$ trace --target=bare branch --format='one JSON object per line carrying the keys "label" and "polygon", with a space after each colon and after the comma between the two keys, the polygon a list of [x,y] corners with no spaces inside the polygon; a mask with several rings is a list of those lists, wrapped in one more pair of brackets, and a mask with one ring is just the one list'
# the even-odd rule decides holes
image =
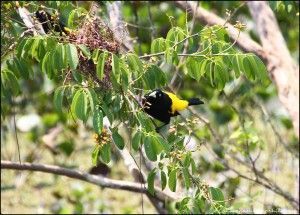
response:
{"label": "bare branch", "polygon": [[[295,209],[299,210],[299,204],[297,200],[291,195],[287,192],[281,189],[276,183],[272,181],[264,175],[264,173],[258,170],[255,166],[255,161],[251,158],[250,157],[251,162],[250,166],[247,162],[242,161],[235,156],[230,157],[237,161],[241,164],[246,167],[251,171],[253,171],[256,177],[255,179],[241,173],[231,165],[229,165],[228,161],[220,158],[212,152],[215,158],[216,159],[222,163],[225,167],[231,170],[237,174],[238,176],[261,185],[279,195],[286,199],[291,205]],[[191,108],[189,108],[190,111],[203,122],[204,122],[210,131],[216,143],[220,144],[223,142],[222,141],[219,134],[215,129],[210,126],[210,122],[207,120],[200,119],[202,118],[196,111]],[[198,136],[195,135],[195,138],[199,140]]]}
{"label": "bare branch", "polygon": [[[36,171],[55,174],[56,175],[60,175],[88,182],[102,187],[114,189],[123,190],[140,193],[149,194],[146,188],[141,188],[140,183],[110,179],[102,176],[97,176],[76,170],[65,168],[58,166],[42,164],[27,163],[27,162],[20,164],[16,162],[1,160],[1,169],[6,169],[23,170]],[[176,200],[174,197],[162,192],[159,188],[155,187],[155,198],[160,201],[164,202],[167,200]]]}
{"label": "bare branch", "polygon": [[256,178],[254,179],[248,176],[242,174],[237,170],[227,164],[224,165],[236,173],[241,177],[248,180],[255,182],[265,187],[270,190],[286,199],[291,205],[294,208],[298,210],[299,210],[299,202],[291,195],[280,187],[273,181],[265,176],[263,172],[258,170],[254,167],[250,166],[249,165],[248,163],[243,161],[235,156],[232,156],[233,159],[246,167],[247,167],[250,169],[255,168],[255,170],[253,169],[255,172]]}

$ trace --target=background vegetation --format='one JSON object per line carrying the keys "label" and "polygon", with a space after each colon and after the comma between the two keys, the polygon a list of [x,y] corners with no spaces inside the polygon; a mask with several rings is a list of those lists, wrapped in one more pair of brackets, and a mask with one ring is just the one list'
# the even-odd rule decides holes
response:
{"label": "background vegetation", "polygon": [[[245,33],[256,43],[263,44],[263,39],[249,10],[251,3],[239,2],[193,2],[192,7],[187,9],[177,2],[72,2],[47,1],[43,2],[1,2],[1,213],[8,213],[177,213],[273,212],[296,213],[299,209],[299,131],[294,126],[295,119],[279,98],[280,87],[270,66],[269,53],[265,55],[246,49],[241,39]],[[155,125],[160,125],[142,111],[140,103],[142,95],[156,88],[172,91],[182,98],[200,97],[206,104],[185,111],[171,122],[170,126],[160,133],[155,133]],[[265,4],[272,9],[293,61],[299,62],[299,3],[278,1]],[[30,30],[20,15],[21,7],[32,13],[42,8],[57,16],[73,32],[68,35],[51,32],[45,36],[37,30]],[[98,185],[55,174],[28,171],[10,170],[25,163],[48,164],[95,175]],[[196,9],[204,9],[224,19],[219,25],[208,23],[197,17]],[[232,38],[229,23],[238,36]],[[105,177],[120,181],[100,181]],[[16,161],[10,167],[8,161]],[[91,182],[88,174],[86,181]],[[35,168],[40,171],[42,165]]]}

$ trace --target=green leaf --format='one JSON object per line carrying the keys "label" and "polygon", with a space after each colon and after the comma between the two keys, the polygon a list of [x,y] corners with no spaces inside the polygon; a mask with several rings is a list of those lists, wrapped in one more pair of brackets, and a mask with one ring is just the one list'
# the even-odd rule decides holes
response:
{"label": "green leaf", "polygon": [[177,176],[176,177],[177,170],[175,169],[171,171],[169,175],[168,184],[169,187],[172,192],[175,192],[176,190]]}
{"label": "green leaf", "polygon": [[82,44],[79,44],[78,46],[86,58],[90,59],[91,55],[90,51],[88,47]]}
{"label": "green leaf", "polygon": [[84,76],[83,74],[78,71],[74,70],[73,69],[72,74],[73,78],[75,82],[81,84],[83,80]]}
{"label": "green leaf", "polygon": [[[5,89],[10,89],[13,94],[14,95],[18,95],[20,91],[20,87],[18,81],[16,77],[11,71],[7,69],[3,69],[1,72],[1,79],[2,85],[3,85]],[[2,97],[1,98],[2,100]]]}
{"label": "green leaf", "polygon": [[151,136],[146,136],[144,140],[144,148],[147,156],[149,160],[154,161],[158,160],[157,159],[157,156],[155,146],[153,142],[153,140]]}
{"label": "green leaf", "polygon": [[241,72],[244,70],[243,65],[243,60],[244,56],[242,55],[236,54],[238,55],[232,56],[231,61],[232,66],[235,73],[235,77],[237,78],[239,77]]}
{"label": "green leaf", "polygon": [[186,154],[186,156],[184,158],[184,159],[183,163],[184,167],[188,168],[190,166],[191,162],[191,154],[190,153]]}
{"label": "green leaf", "polygon": [[197,172],[197,168],[195,162],[193,158],[191,158],[191,164],[192,174],[195,174]]}
{"label": "green leaf", "polygon": [[28,57],[31,53],[31,47],[34,41],[34,39],[32,38],[28,38],[30,39],[27,39],[23,47],[22,53],[21,56],[18,57],[21,58],[19,57],[23,58],[28,58]]}
{"label": "green leaf", "polygon": [[200,81],[200,79],[206,72],[206,67],[209,62],[209,60],[205,59],[206,60],[202,60],[200,63],[200,69],[198,73],[199,79]]}
{"label": "green leaf", "polygon": [[17,61],[15,60],[19,60],[15,57],[13,58],[11,58],[6,61],[7,67],[7,69],[11,71],[17,78],[20,78],[21,75],[19,70],[15,62]]}
{"label": "green leaf", "polygon": [[158,38],[154,40],[153,40],[151,44],[151,53],[157,53],[165,51],[166,47],[165,39],[163,38]]}
{"label": "green leaf", "polygon": [[166,39],[166,48],[169,48],[175,46],[175,50],[178,51],[183,47],[183,43],[179,44],[177,43],[180,42],[184,39],[185,35],[184,31],[181,28],[177,27],[172,27],[167,34]]}
{"label": "green leaf", "polygon": [[46,51],[51,51],[55,50],[56,44],[57,46],[57,41],[56,39],[51,37],[48,37],[44,40],[46,40]]}
{"label": "green leaf", "polygon": [[93,88],[84,88],[84,90],[87,96],[89,104],[90,111],[93,112],[95,108],[95,107],[98,103],[98,98]]}
{"label": "green leaf", "polygon": [[136,151],[138,151],[139,147],[142,143],[142,132],[138,131],[134,134],[134,135],[132,139],[132,148]]}
{"label": "green leaf", "polygon": [[164,72],[156,65],[152,65],[151,67],[154,72],[154,73],[157,77],[156,80],[156,87],[159,88],[165,86],[167,83],[167,77],[165,73],[166,72]]}
{"label": "green leaf", "polygon": [[219,204],[223,206],[225,206],[224,197],[223,193],[222,192],[219,188],[210,187],[209,189],[211,194],[212,200],[216,201]]}
{"label": "green leaf", "polygon": [[255,65],[252,65],[251,58],[252,60],[251,56],[245,56],[243,60],[243,64],[244,72],[246,76],[249,80],[255,80]]}
{"label": "green leaf", "polygon": [[101,107],[104,113],[104,115],[106,115],[109,121],[112,123],[114,119],[114,115],[112,114],[110,109],[109,108],[106,104],[107,103],[103,103],[102,102]]}
{"label": "green leaf", "polygon": [[184,178],[185,185],[186,189],[189,189],[190,187],[190,177],[188,168],[184,167],[183,167],[182,171]]}
{"label": "green leaf", "polygon": [[40,37],[36,37],[33,42],[31,48],[31,54],[32,58],[34,58],[38,61],[39,61],[38,48],[41,41],[41,38]]}
{"label": "green leaf", "polygon": [[178,64],[179,60],[178,57],[176,49],[175,51],[174,48],[167,48],[165,52],[165,59],[166,63],[171,64]]}
{"label": "green leaf", "polygon": [[139,126],[140,125],[144,128],[145,128],[146,131],[149,132],[153,131],[155,128],[152,122],[147,115],[143,112],[138,112],[137,114],[137,118],[139,122]]}
{"label": "green leaf", "polygon": [[227,71],[223,68],[222,67],[222,66],[218,61],[215,65],[214,69],[215,77],[215,81],[217,85],[218,90],[222,90],[225,86],[225,85],[228,80],[228,75]]}
{"label": "green leaf", "polygon": [[[159,145],[165,152],[169,152],[171,148],[171,147],[167,141],[166,143],[166,140],[160,136],[156,136],[157,145],[158,143]],[[158,155],[158,150],[157,153]]]}
{"label": "green leaf", "polygon": [[17,52],[16,56],[19,58],[23,56],[24,56],[25,51],[24,47],[28,39],[26,38],[24,39],[22,39],[18,44],[16,48]]}
{"label": "green leaf", "polygon": [[159,155],[164,149],[161,143],[160,144],[159,136],[155,135],[157,136],[152,136],[151,139],[152,137],[152,142],[155,152],[156,155]]}
{"label": "green leaf", "polygon": [[41,63],[47,51],[46,49],[47,41],[46,39],[41,39],[37,48],[37,52],[36,59],[39,63]]}
{"label": "green leaf", "polygon": [[142,78],[144,83],[144,89],[148,90],[153,89],[156,87],[156,77],[153,71],[154,70],[149,69],[149,66],[147,70],[144,74]]}
{"label": "green leaf", "polygon": [[112,61],[111,65],[112,67],[112,71],[115,76],[117,80],[118,81],[119,81],[120,73],[120,60],[117,55],[113,54],[112,55]]}
{"label": "green leaf", "polygon": [[149,89],[159,88],[165,85],[167,80],[166,75],[157,65],[152,64],[152,65],[149,66],[143,77],[144,82],[145,84],[143,88],[151,90]]}
{"label": "green leaf", "polygon": [[256,66],[255,67],[256,69],[254,71],[257,78],[264,84],[266,84],[270,83],[270,79],[269,78],[267,69],[265,65],[258,56],[254,55],[253,54],[252,58],[255,62]]}
{"label": "green leaf", "polygon": [[126,91],[129,85],[129,79],[131,78],[128,70],[123,60],[120,62],[121,76],[121,82],[123,90]]}
{"label": "green leaf", "polygon": [[110,162],[111,158],[111,149],[110,149],[111,147],[109,143],[107,143],[103,145],[100,149],[100,157],[103,162],[107,164],[108,163]]}
{"label": "green leaf", "polygon": [[55,91],[54,96],[54,107],[55,107],[57,111],[62,112],[62,106],[64,93],[66,86],[62,86],[58,87]]}
{"label": "green leaf", "polygon": [[98,145],[97,144],[92,153],[92,162],[94,166],[95,164],[95,167],[98,163],[98,159],[100,154],[100,146]]}
{"label": "green leaf", "polygon": [[75,45],[71,44],[67,44],[66,47],[66,51],[67,61],[70,66],[71,69],[74,70],[77,68],[79,62],[77,50]]}
{"label": "green leaf", "polygon": [[121,135],[116,131],[118,130],[114,130],[112,133],[112,137],[116,146],[120,149],[122,149],[120,150],[124,149],[125,144],[123,139]]}
{"label": "green leaf", "polygon": [[54,62],[56,61],[55,56],[55,50],[51,51],[49,56],[48,63],[48,71],[52,71],[48,74],[46,75],[48,75],[50,79],[55,79],[53,78],[58,77],[54,75],[57,74],[57,64]]}
{"label": "green leaf", "polygon": [[97,64],[98,59],[100,52],[100,50],[99,49],[95,49],[92,54],[92,59],[95,65],[96,64]]}
{"label": "green leaf", "polygon": [[87,97],[85,93],[82,89],[79,89],[74,96],[71,105],[71,112],[78,118],[86,122],[86,121],[88,117],[88,104]]}
{"label": "green leaf", "polygon": [[120,68],[120,60],[117,55],[113,54],[111,55],[112,61],[111,59],[112,72],[110,78],[111,81],[114,89],[119,89],[121,83],[120,79],[121,75]]}
{"label": "green leaf", "polygon": [[193,206],[193,213],[196,214],[203,214],[205,211],[205,204],[204,199],[203,199],[197,195],[198,196],[194,199],[193,204],[194,208]]}
{"label": "green leaf", "polygon": [[188,57],[186,62],[186,66],[188,74],[193,78],[198,81],[199,81],[202,76],[203,76],[205,72],[205,68],[208,61],[203,58],[197,59],[196,59],[193,57]]}
{"label": "green leaf", "polygon": [[96,67],[96,71],[97,77],[100,79],[98,80],[102,80],[104,76],[104,73],[105,63],[108,56],[108,52],[104,51],[106,52],[101,53],[98,58],[97,66]]}
{"label": "green leaf", "polygon": [[74,29],[77,27],[76,23],[82,21],[80,20],[81,16],[83,16],[87,13],[86,9],[83,8],[83,7],[79,7],[73,10],[69,13],[68,22],[68,26],[73,29]]}
{"label": "green leaf", "polygon": [[65,46],[64,45],[59,43],[56,47],[54,57],[55,55],[55,62],[54,62],[56,65],[57,70],[59,71],[66,68],[67,66]]}
{"label": "green leaf", "polygon": [[127,53],[127,60],[129,67],[130,68],[132,72],[140,74],[143,72],[143,68],[142,63],[136,54],[129,53],[128,55]]}
{"label": "green leaf", "polygon": [[167,177],[165,172],[163,171],[159,172],[161,173],[161,189],[164,190],[167,184]]}
{"label": "green leaf", "polygon": [[213,86],[215,86],[214,79],[214,75],[215,77],[214,71],[215,63],[213,62],[209,62],[209,75],[211,86],[215,87]]}
{"label": "green leaf", "polygon": [[97,134],[101,134],[102,133],[103,125],[103,114],[101,110],[96,109],[94,112],[93,117],[93,126],[94,130]]}
{"label": "green leaf", "polygon": [[52,52],[51,54],[51,52],[47,52],[44,57],[42,63],[42,71],[50,78],[48,79],[52,79],[53,75],[53,70],[51,69],[51,65],[50,60]]}
{"label": "green leaf", "polygon": [[215,33],[216,33],[217,39],[222,41],[229,42],[230,42],[230,38],[227,31],[225,26],[217,25],[211,27],[213,28]]}
{"label": "green leaf", "polygon": [[154,185],[154,181],[156,173],[156,169],[154,167],[153,171],[152,169],[148,175],[147,180],[147,188],[148,192],[152,195],[154,195],[154,190],[155,192]]}
{"label": "green leaf", "polygon": [[70,28],[74,28],[74,24],[72,23],[74,23],[75,15],[77,12],[77,10],[75,9],[71,11],[68,18],[68,25]]}
{"label": "green leaf", "polygon": [[23,79],[29,79],[31,71],[30,66],[28,62],[26,62],[24,58],[19,58],[15,57],[11,60],[13,61],[7,61],[8,63],[8,65],[7,65],[10,71],[14,73],[18,78],[19,76],[20,74]]}

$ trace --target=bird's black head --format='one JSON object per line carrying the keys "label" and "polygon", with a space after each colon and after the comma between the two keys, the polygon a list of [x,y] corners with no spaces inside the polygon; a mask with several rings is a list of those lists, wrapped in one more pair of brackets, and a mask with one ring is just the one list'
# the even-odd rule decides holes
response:
{"label": "bird's black head", "polygon": [[39,22],[43,23],[51,20],[51,15],[47,12],[43,10],[39,10],[35,12],[35,15],[39,21]]}
{"label": "bird's black head", "polygon": [[163,96],[163,92],[161,90],[157,89],[158,90],[153,90],[152,92],[148,93],[144,96],[144,100],[145,99],[149,102],[154,102]]}
{"label": "bird's black head", "polygon": [[157,90],[154,90],[151,92],[147,94],[143,97],[143,103],[149,102],[149,103],[153,104],[157,102],[162,98],[164,94],[163,93],[160,89],[155,89]]}

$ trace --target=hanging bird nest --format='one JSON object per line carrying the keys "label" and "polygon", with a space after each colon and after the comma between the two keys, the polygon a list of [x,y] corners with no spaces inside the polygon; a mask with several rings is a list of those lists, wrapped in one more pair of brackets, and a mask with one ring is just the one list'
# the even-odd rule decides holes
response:
{"label": "hanging bird nest", "polygon": [[[89,48],[89,49],[92,54],[94,50],[98,49],[101,51],[107,51],[118,55],[120,48],[120,44],[114,39],[114,35],[111,29],[102,21],[97,17],[95,17],[91,19],[86,19],[77,31],[69,36],[70,41],[74,44],[78,45],[82,44]],[[79,71],[84,75],[89,75],[101,88],[108,89],[112,86],[110,79],[110,75],[112,70],[111,63],[111,55],[109,55],[105,63],[104,70],[104,77],[100,81],[96,74],[96,66],[91,58],[89,59],[81,54],[79,57]]]}

